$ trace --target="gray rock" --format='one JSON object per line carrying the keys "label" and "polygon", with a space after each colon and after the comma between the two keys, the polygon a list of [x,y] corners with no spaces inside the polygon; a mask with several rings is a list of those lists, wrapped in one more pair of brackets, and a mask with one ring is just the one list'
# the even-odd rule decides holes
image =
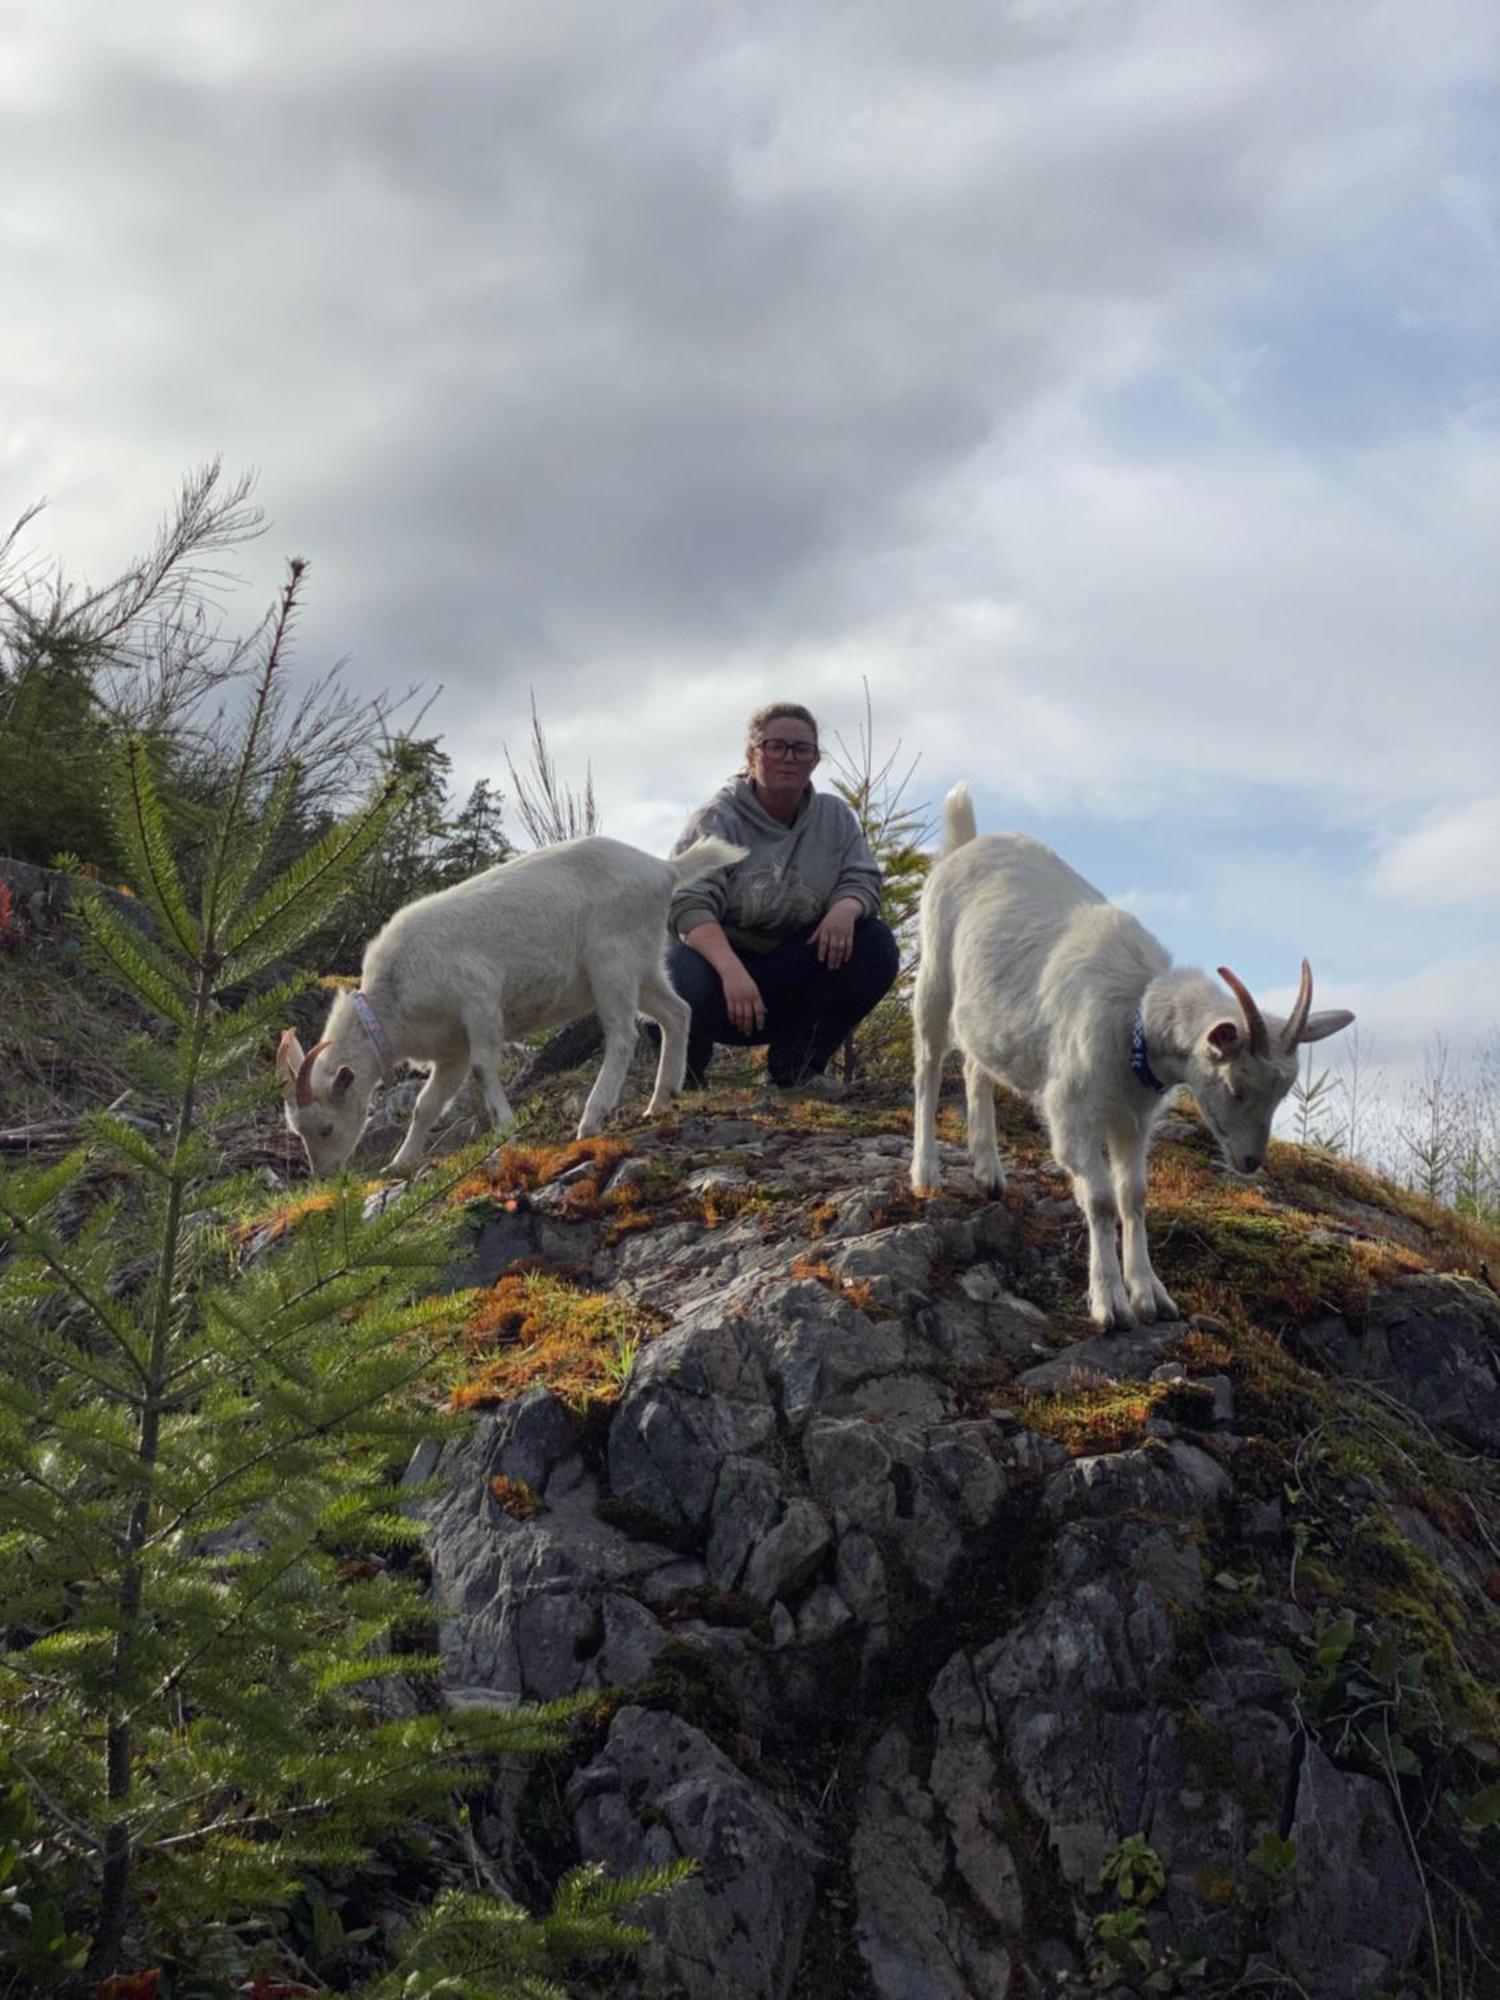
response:
{"label": "gray rock", "polygon": [[603,1752],[571,1781],[567,1796],[583,1858],[602,1861],[612,1875],[688,1856],[699,1864],[699,1873],[669,1895],[642,1906],[638,1919],[653,1935],[640,1961],[649,1988],[691,2000],[785,2000],[793,1985],[815,1893],[815,1854],[770,1801],[701,1732],[675,1717],[627,1706],[615,1717]]}
{"label": "gray rock", "polygon": [[1307,1744],[1288,1836],[1297,1848],[1290,1905],[1275,1930],[1278,1955],[1287,1968],[1323,2000],[1357,2000],[1384,1989],[1410,1969],[1423,1933],[1422,1889],[1384,1788],[1371,1778],[1337,1771],[1316,1744]]}
{"label": "gray rock", "polygon": [[810,1591],[797,1616],[797,1640],[802,1646],[811,1647],[827,1644],[852,1622],[854,1615],[849,1605],[837,1589],[821,1583]]}
{"label": "gray rock", "polygon": [[948,1864],[948,1848],[930,1796],[914,1773],[912,1745],[897,1727],[880,1738],[869,1755],[851,1850],[851,1867],[857,1902],[856,1940],[874,1989],[885,2000],[1004,2000],[1010,1989],[1011,1963],[1003,1947],[987,1942],[944,1900],[941,1891]]}
{"label": "gray rock", "polygon": [[848,1282],[866,1284],[880,1306],[893,1310],[925,1304],[931,1294],[933,1265],[943,1251],[942,1237],[934,1225],[919,1221],[853,1239],[839,1246],[828,1259],[835,1276]]}
{"label": "gray rock", "polygon": [[1007,1934],[1019,1936],[1025,1928],[1025,1907],[1019,1873],[1004,1831],[1003,1788],[997,1755],[988,1734],[983,1700],[968,1655],[958,1653],[935,1681],[927,1699],[939,1728],[930,1775],[931,1793],[943,1812],[957,1870],[980,1907]]}
{"label": "gray rock", "polygon": [[737,1167],[714,1167],[700,1170],[688,1176],[685,1185],[688,1192],[698,1194],[744,1188],[748,1181],[746,1169]]}
{"label": "gray rock", "polygon": [[784,1504],[780,1477],[765,1461],[732,1455],[724,1462],[714,1494],[706,1556],[707,1576],[716,1588],[727,1591],[737,1590],[751,1550],[774,1524]]}
{"label": "gray rock", "polygon": [[1406,1278],[1374,1295],[1363,1331],[1353,1331],[1343,1319],[1328,1319],[1304,1331],[1305,1342],[1335,1371],[1378,1385],[1430,1421],[1442,1425],[1467,1444],[1492,1452],[1500,1449],[1500,1298],[1472,1279],[1426,1274]]}
{"label": "gray rock", "polygon": [[731,1320],[711,1326],[689,1326],[660,1338],[643,1354],[610,1430],[608,1453],[611,1489],[617,1497],[637,1501],[663,1520],[698,1531],[704,1527],[725,1455],[752,1452],[775,1433],[775,1409],[759,1355],[740,1324]]}
{"label": "gray rock", "polygon": [[1019,1386],[1031,1392],[1048,1392],[1086,1382],[1101,1383],[1149,1379],[1162,1362],[1166,1350],[1181,1339],[1185,1329],[1181,1323],[1173,1322],[1159,1326],[1088,1338],[1074,1343],[1052,1358],[1029,1368],[1017,1378]]}
{"label": "gray rock", "polygon": [[780,1520],[756,1542],[745,1569],[741,1588],[745,1598],[766,1608],[776,1599],[794,1596],[808,1582],[834,1541],[827,1519],[810,1500],[796,1498],[788,1504]]}

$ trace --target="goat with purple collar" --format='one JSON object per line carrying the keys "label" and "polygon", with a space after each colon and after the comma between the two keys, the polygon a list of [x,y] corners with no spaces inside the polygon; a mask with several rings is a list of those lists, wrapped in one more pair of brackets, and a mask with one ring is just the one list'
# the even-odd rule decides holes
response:
{"label": "goat with purple collar", "polygon": [[315,1177],[337,1172],[355,1150],[377,1085],[391,1082],[402,1060],[430,1066],[390,1172],[413,1173],[433,1124],[473,1070],[478,1075],[493,1126],[502,1131],[514,1118],[499,1075],[503,1041],[559,1026],[594,1011],[604,1031],[605,1056],[577,1128],[580,1139],[594,1134],[617,1102],[635,1044],[638,1012],[656,1020],[663,1034],[649,1116],[661,1113],[683,1084],[691,1010],[677,995],[666,972],[667,911],[678,888],[743,858],[745,849],[710,837],[665,861],[604,836],[585,836],[512,860],[409,904],[394,915],[365,948],[359,989],[336,996],[320,1040],[305,1054],[293,1030],[285,1031],[277,1055],[288,1125],[301,1138]]}
{"label": "goat with purple collar", "polygon": [[945,802],[945,851],[932,870],[922,896],[920,965],[914,998],[915,1108],[912,1186],[919,1192],[937,1187],[936,1106],[942,1059],[953,1044],[963,1052],[969,1150],[975,1175],[986,1194],[998,1195],[1005,1181],[996,1143],[993,1083],[1000,1080],[1039,1104],[1058,1164],[1068,1173],[1089,1229],[1089,1308],[1102,1329],[1177,1317],[1177,1308],[1151,1267],[1145,1223],[1146,1161],[1153,1125],[1172,1085],[1189,1088],[1229,1167],[1253,1173],[1264,1161],[1275,1110],[1296,1079],[1298,1045],[1335,1034],[1354,1020],[1347,1010],[1311,1013],[1312,974],[1304,959],[1298,997],[1286,1021],[1265,1018],[1245,985],[1228,968],[1219,969],[1236,1003],[1200,971],[1174,967],[1169,954],[1133,915],[1107,901],[1045,845],[1018,833],[978,838],[968,787],[959,783]]}

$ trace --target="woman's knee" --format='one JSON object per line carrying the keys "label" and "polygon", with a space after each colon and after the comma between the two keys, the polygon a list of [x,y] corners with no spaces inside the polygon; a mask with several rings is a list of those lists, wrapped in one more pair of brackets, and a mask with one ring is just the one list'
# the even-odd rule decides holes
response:
{"label": "woman's knee", "polygon": [[853,957],[879,998],[894,984],[900,965],[900,946],[892,930],[880,917],[866,916],[856,921],[853,940]]}
{"label": "woman's knee", "polygon": [[670,980],[675,991],[695,1013],[713,1004],[721,997],[722,983],[718,974],[704,957],[680,940],[675,939],[669,944],[667,961]]}

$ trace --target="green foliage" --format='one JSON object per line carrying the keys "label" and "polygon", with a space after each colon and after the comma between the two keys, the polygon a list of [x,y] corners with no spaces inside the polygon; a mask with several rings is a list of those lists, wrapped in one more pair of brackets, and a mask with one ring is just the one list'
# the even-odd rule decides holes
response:
{"label": "green foliage", "polygon": [[1099,1870],[1100,1888],[1112,1888],[1121,1902],[1145,1904],[1154,1900],[1165,1890],[1167,1878],[1160,1858],[1143,1835],[1135,1834],[1126,1837],[1106,1856]]}
{"label": "green foliage", "polygon": [[871,700],[865,683],[865,713],[854,750],[837,738],[830,762],[834,790],[855,813],[882,873],[881,914],[901,943],[903,962],[897,985],[845,1046],[843,1067],[846,1082],[857,1075],[910,1076],[910,1022],[907,993],[913,969],[919,903],[932,858],[925,845],[933,829],[926,806],[908,803],[907,791],[915,771],[915,760],[902,772],[900,740],[882,760],[877,758]]}
{"label": "green foliage", "polygon": [[1266,1912],[1288,1901],[1293,1891],[1297,1852],[1296,1843],[1267,1828],[1248,1857],[1252,1873],[1244,1895],[1247,1906],[1256,1912]]}
{"label": "green foliage", "polygon": [[0,1961],[39,1986],[58,1982],[66,1973],[80,1970],[88,1952],[88,1936],[68,1929],[68,1906],[77,1891],[77,1859],[41,1827],[28,1784],[17,1775],[12,1759],[0,1752]]}
{"label": "green foliage", "polygon": [[[191,892],[179,859],[183,843],[139,739],[126,741],[107,791],[115,837],[140,877],[155,931],[126,925],[98,890],[79,885],[80,926],[92,963],[163,1024],[149,1080],[162,1112],[158,1133],[100,1112],[68,1158],[0,1173],[0,1717],[8,1760],[0,1770],[0,1911],[7,1954],[64,1968],[85,1938],[91,1978],[165,1958],[219,1964],[221,1983],[243,1971],[242,1926],[302,1895],[317,1953],[341,1964],[365,1941],[309,1889],[309,1873],[354,1869],[377,1842],[425,1814],[447,1819],[454,1794],[485,1780],[494,1759],[556,1747],[575,1705],[500,1714],[382,1711],[380,1683],[431,1674],[437,1662],[400,1642],[425,1613],[398,1476],[415,1442],[442,1423],[413,1392],[465,1305],[435,1293],[457,1223],[448,1196],[474,1161],[372,1206],[358,1183],[340,1182],[272,1255],[246,1264],[230,1222],[244,1194],[218,1181],[217,1123],[244,1092],[243,1063],[287,994],[244,998],[238,985],[329,917],[407,799],[396,777],[268,882],[242,858],[301,568],[294,565],[218,811],[189,828],[201,864]],[[571,1942],[621,1944],[612,1885],[576,1885],[542,1926],[514,1911],[501,1928],[447,1905],[434,1930],[451,1940],[485,1933],[481,1967],[561,1965]],[[437,1991],[527,1991],[490,1982]],[[100,1196],[104,1187],[130,1189],[129,1204]]]}
{"label": "green foliage", "polygon": [[647,1897],[663,1893],[694,1872],[693,1863],[680,1862],[611,1881],[597,1863],[575,1868],[560,1882],[547,1920],[536,1923],[516,1904],[457,1890],[446,1892],[410,1928],[400,1946],[397,1969],[371,1987],[366,2000],[569,2000],[556,1975],[571,1964],[586,1964],[633,1952],[647,1940],[647,1931],[621,1921],[621,1915]]}
{"label": "green foliage", "polygon": [[0,655],[0,852],[45,866],[59,850],[80,848],[112,874],[122,865],[106,803],[100,796],[98,775],[113,735],[111,720],[95,689],[96,650],[85,636],[66,633],[29,637]]}
{"label": "green foliage", "polygon": [[1311,1045],[1305,1047],[1302,1069],[1290,1093],[1292,1108],[1292,1133],[1297,1143],[1305,1148],[1326,1151],[1338,1151],[1340,1127],[1338,1105],[1342,1092],[1342,1083],[1327,1069],[1315,1072]]}
{"label": "green foliage", "polygon": [[924,845],[933,830],[927,806],[908,803],[907,792],[916,767],[915,759],[903,772],[899,767],[901,748],[899,739],[884,760],[877,760],[871,700],[865,683],[865,715],[853,751],[838,738],[831,760],[834,790],[854,810],[883,874],[882,915],[909,949],[921,893],[932,860]]}
{"label": "green foliage", "polygon": [[1208,1967],[1205,1941],[1192,1933],[1171,1949],[1159,1949],[1149,1934],[1145,1908],[1166,1892],[1167,1873],[1159,1855],[1141,1833],[1125,1836],[1103,1859],[1098,1874],[1100,1889],[1112,1890],[1119,1906],[1097,1914],[1090,1927],[1088,1961],[1090,1981],[1097,1988],[1114,1987],[1125,1981],[1134,1989],[1155,1993],[1179,1993],[1202,1977]]}

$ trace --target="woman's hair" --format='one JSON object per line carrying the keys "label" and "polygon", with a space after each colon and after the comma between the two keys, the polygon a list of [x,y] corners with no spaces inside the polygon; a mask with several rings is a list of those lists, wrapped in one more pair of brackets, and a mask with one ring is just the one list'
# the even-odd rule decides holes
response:
{"label": "woman's hair", "polygon": [[816,718],[806,706],[793,702],[774,702],[756,711],[750,718],[747,731],[746,753],[747,769],[749,753],[756,748],[771,722],[784,717],[800,720],[812,729],[815,743],[819,743],[819,730]]}

